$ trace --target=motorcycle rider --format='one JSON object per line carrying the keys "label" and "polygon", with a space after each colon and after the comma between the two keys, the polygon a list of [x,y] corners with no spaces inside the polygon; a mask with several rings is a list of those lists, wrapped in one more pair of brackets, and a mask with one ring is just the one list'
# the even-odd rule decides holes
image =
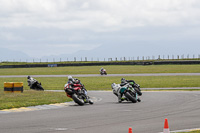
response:
{"label": "motorcycle rider", "polygon": [[107,75],[106,71],[107,70],[102,67],[100,70],[99,70],[101,75],[105,74],[106,75]]}
{"label": "motorcycle rider", "polygon": [[[123,100],[125,99],[122,99],[122,95],[124,95],[120,93],[120,91],[122,87],[118,84],[113,83],[111,86],[112,86],[113,92],[118,98],[118,102],[121,103],[122,101]],[[118,87],[113,87],[113,86],[117,86]]]}
{"label": "motorcycle rider", "polygon": [[[113,90],[113,92],[118,98],[118,102],[120,103],[125,100],[127,100],[125,96],[124,98],[122,93],[120,93],[120,91],[121,89],[126,88],[127,88],[127,84],[124,84],[122,87],[121,84],[117,84],[113,83],[111,86]],[[137,98],[137,101],[140,102],[141,102],[140,98]]]}
{"label": "motorcycle rider", "polygon": [[100,70],[101,73],[104,69],[105,71],[107,70],[102,67]]}
{"label": "motorcycle rider", "polygon": [[[37,84],[39,84],[37,80],[29,76],[27,77],[28,87],[29,85],[31,89],[34,89],[35,82]],[[41,84],[40,83],[40,85],[41,85]]]}
{"label": "motorcycle rider", "polygon": [[[117,85],[117,87],[111,87],[113,88],[113,92],[118,98],[118,102],[120,103],[124,100],[126,100],[126,98],[124,98],[122,93],[120,93],[120,90],[124,87],[128,87],[126,86],[129,82],[133,82],[134,84],[134,86],[140,86],[134,82],[136,81],[130,80],[126,80],[125,78],[121,78],[121,84],[119,85],[115,84],[114,82],[112,85],[112,86],[116,86]],[[137,101],[140,102],[141,101],[138,97]]]}
{"label": "motorcycle rider", "polygon": [[128,83],[133,82],[133,84],[134,82],[133,87],[141,87],[137,84],[136,83],[134,80],[126,80],[125,78],[121,78],[121,84],[119,85],[123,86],[127,84]]}
{"label": "motorcycle rider", "polygon": [[104,70],[103,66],[100,70],[100,72]]}
{"label": "motorcycle rider", "polygon": [[[81,88],[84,93],[85,94],[87,99],[85,99],[89,101],[90,100],[88,95],[87,97],[87,91],[84,86],[80,81],[79,79],[73,78],[70,74],[68,77],[68,81],[66,85],[65,83],[65,87],[64,90],[66,90],[67,84],[71,85],[72,88],[74,88],[74,84],[80,84],[82,87]],[[66,91],[66,95],[69,95],[67,93]]]}

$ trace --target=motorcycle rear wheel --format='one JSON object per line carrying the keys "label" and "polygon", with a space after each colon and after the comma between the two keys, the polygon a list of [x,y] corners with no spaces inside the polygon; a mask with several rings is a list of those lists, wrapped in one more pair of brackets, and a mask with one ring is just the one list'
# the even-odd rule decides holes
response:
{"label": "motorcycle rear wheel", "polygon": [[74,101],[76,103],[81,106],[85,105],[84,104],[84,101],[83,100],[78,98],[76,94],[74,94],[73,93],[72,98]]}
{"label": "motorcycle rear wheel", "polygon": [[124,94],[125,96],[126,97],[131,101],[134,103],[138,102],[136,101],[138,100],[134,97],[128,92],[127,92]]}

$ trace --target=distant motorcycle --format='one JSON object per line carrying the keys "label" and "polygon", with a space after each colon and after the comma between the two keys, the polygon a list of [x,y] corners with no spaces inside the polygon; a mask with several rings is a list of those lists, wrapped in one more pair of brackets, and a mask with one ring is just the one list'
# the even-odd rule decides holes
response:
{"label": "distant motorcycle", "polygon": [[100,71],[100,74],[103,75],[107,75],[106,69],[104,69]]}
{"label": "distant motorcycle", "polygon": [[[134,89],[130,84],[126,84],[125,86],[120,86],[120,84],[116,84],[114,82],[111,86],[113,90],[114,91],[118,91],[124,96],[121,98],[127,101],[130,101],[134,103],[138,102],[136,101],[140,102],[141,100],[137,97],[137,93]],[[115,93],[114,93],[115,95],[117,94]]]}
{"label": "distant motorcycle", "polygon": [[27,83],[28,81],[28,86],[30,86],[30,89],[36,90],[40,90],[44,91],[44,89],[41,84],[42,83],[40,83],[36,80],[32,78],[33,79],[28,80]]}
{"label": "distant motorcycle", "polygon": [[66,84],[65,87],[65,91],[67,94],[67,96],[73,99],[75,103],[80,104],[78,105],[82,106],[86,103],[93,104],[93,101],[90,99],[89,98],[87,95],[86,90],[85,92],[83,88],[82,90],[83,86],[84,85],[79,84],[75,84],[72,86],[74,86],[73,88],[70,84]]}

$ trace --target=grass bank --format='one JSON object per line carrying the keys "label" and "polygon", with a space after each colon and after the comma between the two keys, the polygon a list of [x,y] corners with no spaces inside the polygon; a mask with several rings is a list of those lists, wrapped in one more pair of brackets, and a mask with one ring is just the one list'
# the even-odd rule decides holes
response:
{"label": "grass bank", "polygon": [[65,94],[66,93],[56,92],[48,92],[40,91],[26,90],[22,93],[5,93],[2,91],[0,91],[0,110],[5,109],[15,108],[31,106],[47,104],[58,103],[66,102],[72,100],[68,98],[67,98]]}
{"label": "grass bank", "polygon": [[200,65],[150,65],[146,66],[136,65],[110,65],[108,66],[87,66],[59,67],[55,67],[35,68],[6,68],[0,69],[0,75],[64,75],[83,74],[99,74],[99,71],[101,67],[103,67],[107,70],[108,74],[121,74],[140,73],[200,73]]}
{"label": "grass bank", "polygon": [[[136,83],[140,84],[141,88],[160,88],[179,87],[200,87],[200,81],[199,83],[200,77],[200,76],[145,76],[137,76],[133,77],[123,77],[127,79],[131,79],[135,80]],[[122,77],[108,77],[105,76],[101,77],[81,77],[79,78],[84,85],[85,85],[86,89],[91,90],[110,90],[111,88],[111,84],[114,83],[120,83]],[[41,77],[37,77],[39,78],[35,78],[40,82],[42,82],[42,86],[43,86],[45,90],[63,90],[64,86],[64,85],[67,81],[67,78],[63,77],[51,77],[47,78]],[[3,92],[3,83],[6,82],[23,82],[24,84],[24,88],[25,90],[29,90],[29,89],[26,78],[0,78],[0,89],[1,87]]]}
{"label": "grass bank", "polygon": [[[193,131],[187,132],[188,133],[200,133],[200,130],[196,130],[198,131]],[[175,132],[178,133],[186,133],[186,132]]]}

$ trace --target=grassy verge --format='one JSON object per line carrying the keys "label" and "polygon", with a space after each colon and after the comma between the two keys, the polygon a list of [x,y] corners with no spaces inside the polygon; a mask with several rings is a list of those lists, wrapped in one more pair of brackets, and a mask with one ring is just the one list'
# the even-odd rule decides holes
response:
{"label": "grassy verge", "polygon": [[55,67],[49,68],[51,67],[39,68],[10,68],[0,69],[0,74],[3,75],[63,75],[82,74],[99,74],[99,71],[101,67],[103,67],[107,70],[108,74],[116,74],[116,73],[120,74],[139,73],[200,73],[200,65],[151,65],[147,66],[135,65],[110,65],[106,66],[83,66],[63,67]]}
{"label": "grassy verge", "polygon": [[[193,131],[187,132],[188,133],[200,133],[200,130],[196,130],[198,131]],[[176,132],[179,133],[186,133],[186,132]]]}
{"label": "grassy verge", "polygon": [[[136,83],[140,84],[141,88],[160,88],[179,87],[200,87],[200,81],[199,83],[200,77],[200,76],[146,76],[148,77],[142,76],[138,76],[134,77],[123,77],[127,79],[131,79],[135,80]],[[121,77],[108,77],[105,76],[101,77],[81,77],[79,78],[84,85],[85,85],[86,89],[91,90],[110,90],[111,88],[111,84],[114,83],[120,83]],[[42,77],[38,78],[40,77],[36,78],[39,82],[42,82],[42,86],[43,86],[45,90],[63,90],[64,86],[64,85],[67,81],[67,78],[61,77],[52,77],[46,78]],[[29,90],[29,89],[26,78],[0,78],[0,87],[3,91],[3,83],[6,82],[23,82],[24,84],[24,88],[25,90]]]}
{"label": "grassy verge", "polygon": [[2,91],[0,91],[0,110],[5,109],[15,108],[22,107],[32,106],[39,105],[55,103],[60,103],[69,101],[72,99],[67,98],[65,94],[66,93],[54,92],[49,92],[39,91],[27,90],[22,93],[5,93]]}

